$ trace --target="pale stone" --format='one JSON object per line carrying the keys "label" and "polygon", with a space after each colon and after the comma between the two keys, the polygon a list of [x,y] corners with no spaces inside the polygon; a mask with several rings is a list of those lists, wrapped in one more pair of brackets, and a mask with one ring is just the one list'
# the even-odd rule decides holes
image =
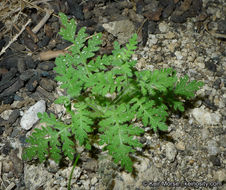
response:
{"label": "pale stone", "polygon": [[176,51],[175,54],[178,60],[181,60],[183,57],[182,53],[178,51]]}
{"label": "pale stone", "polygon": [[91,185],[95,185],[98,181],[97,177],[93,177],[91,180]]}
{"label": "pale stone", "polygon": [[197,120],[196,121],[202,125],[215,125],[219,124],[220,120],[221,119],[219,115],[215,113],[211,113],[201,108],[197,108],[193,109],[191,113],[192,113],[193,117]]}
{"label": "pale stone", "polygon": [[177,149],[180,150],[184,151],[185,149],[185,144],[181,141],[177,143],[176,146]]}
{"label": "pale stone", "polygon": [[168,30],[169,32],[169,28],[166,22],[161,22],[159,25],[159,29],[162,33],[166,33]]}
{"label": "pale stone", "polygon": [[13,111],[14,110],[5,110],[5,111],[0,114],[0,115],[4,120],[8,120],[10,115]]}
{"label": "pale stone", "polygon": [[173,143],[169,142],[166,144],[166,156],[169,161],[173,162],[174,161],[177,154],[177,151]]}
{"label": "pale stone", "polygon": [[110,33],[119,38],[118,39],[119,44],[123,44],[127,42],[135,32],[135,27],[133,23],[129,19],[127,20],[123,20],[111,22],[103,24],[103,27]]}
{"label": "pale stone", "polygon": [[48,173],[43,166],[39,165],[38,166],[25,164],[24,171],[24,181],[26,188],[27,189],[32,190],[36,190],[41,187],[46,185],[48,181],[52,178],[52,174]]}
{"label": "pale stone", "polygon": [[173,39],[175,36],[175,34],[174,33],[170,31],[171,32],[169,32],[165,34],[165,38],[169,39]]}
{"label": "pale stone", "polygon": [[219,170],[215,172],[213,173],[215,173],[214,176],[215,179],[220,182],[226,181],[226,169],[223,169]]}
{"label": "pale stone", "polygon": [[45,112],[46,108],[45,101],[43,100],[41,100],[39,101],[28,109],[25,113],[21,119],[20,124],[23,129],[28,130],[32,128],[32,127],[39,119],[37,115],[40,112],[41,113]]}

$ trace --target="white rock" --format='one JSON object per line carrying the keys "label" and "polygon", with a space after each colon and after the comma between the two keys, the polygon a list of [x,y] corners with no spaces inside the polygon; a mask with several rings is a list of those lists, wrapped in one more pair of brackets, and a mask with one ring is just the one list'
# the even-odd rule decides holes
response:
{"label": "white rock", "polygon": [[165,36],[165,38],[169,39],[173,39],[175,36],[176,35],[172,32],[171,31],[167,32],[164,36]]}
{"label": "white rock", "polygon": [[82,182],[84,186],[84,188],[88,190],[89,188],[90,190],[90,180],[89,179],[87,180],[82,180]]}
{"label": "white rock", "polygon": [[158,40],[156,37],[156,36],[153,35],[152,38],[151,37],[148,41],[149,46],[151,46],[157,44]]}
{"label": "white rock", "polygon": [[169,142],[166,144],[166,156],[169,161],[173,162],[174,161],[177,154],[177,151],[173,143]]}
{"label": "white rock", "polygon": [[215,179],[220,182],[226,181],[226,169],[223,169],[219,170],[215,172],[213,173],[215,173],[214,176]]}
{"label": "white rock", "polygon": [[93,177],[91,180],[91,185],[95,185],[98,181],[97,177]]}
{"label": "white rock", "polygon": [[181,60],[183,57],[181,52],[177,51],[176,50],[175,54],[178,60]]}
{"label": "white rock", "polygon": [[32,128],[32,127],[39,119],[37,115],[37,113],[41,112],[41,113],[45,112],[46,108],[45,101],[43,100],[41,100],[39,101],[28,109],[25,113],[21,119],[20,124],[23,129],[28,130]]}
{"label": "white rock", "polygon": [[198,57],[194,60],[194,64],[203,69],[205,68],[204,59],[205,58],[198,56],[200,57]]}
{"label": "white rock", "polygon": [[52,159],[48,159],[49,165],[49,171],[54,172],[56,173],[59,169],[59,165],[53,160]]}
{"label": "white rock", "polygon": [[114,189],[112,190],[120,190],[125,188],[125,186],[123,182],[123,181],[116,179],[115,182],[116,182],[114,186]]}
{"label": "white rock", "polygon": [[62,187],[66,187],[67,183],[65,180],[61,182],[60,185]]}
{"label": "white rock", "polygon": [[211,155],[217,155],[220,151],[219,147],[216,141],[215,140],[211,140],[207,142],[208,147],[207,145],[208,153]]}
{"label": "white rock", "polygon": [[220,142],[219,140],[220,146],[221,146],[225,148],[226,148],[226,135],[224,135],[220,137]]}
{"label": "white rock", "polygon": [[[81,175],[82,172],[81,168],[76,167],[74,170],[72,178],[74,179],[78,179]],[[72,174],[71,173],[72,168],[72,167],[68,169],[70,169],[68,174]],[[70,175],[66,175],[68,176]]]}
{"label": "white rock", "polygon": [[169,28],[166,22],[161,22],[159,25],[159,30],[163,33],[165,33],[169,31]]}
{"label": "white rock", "polygon": [[194,109],[193,109],[191,113],[196,120],[196,121],[202,125],[215,125],[219,124],[221,118],[219,117],[221,116],[215,113],[211,113],[201,108],[196,108]]}
{"label": "white rock", "polygon": [[209,130],[205,128],[204,129],[203,128],[201,132],[202,138],[203,140],[207,139],[210,134]]}
{"label": "white rock", "polygon": [[137,61],[138,59],[138,55],[137,54],[133,54],[132,56],[132,60],[133,60]]}
{"label": "white rock", "polygon": [[185,146],[184,142],[180,141],[176,144],[176,148],[179,150],[185,151],[183,150],[185,150]]}
{"label": "white rock", "polygon": [[[150,168],[147,168],[147,170],[142,172],[139,172],[138,175],[139,178],[137,179],[141,179],[138,182],[134,181],[135,184],[133,185],[137,188],[139,188],[143,186],[144,179],[146,181],[162,181],[163,179],[163,175],[159,169],[153,165],[150,164]],[[127,184],[126,182],[125,184]],[[132,187],[131,189],[133,189]]]}
{"label": "white rock", "polygon": [[14,110],[5,110],[5,111],[0,114],[0,115],[4,120],[8,120],[10,115],[13,111]]}

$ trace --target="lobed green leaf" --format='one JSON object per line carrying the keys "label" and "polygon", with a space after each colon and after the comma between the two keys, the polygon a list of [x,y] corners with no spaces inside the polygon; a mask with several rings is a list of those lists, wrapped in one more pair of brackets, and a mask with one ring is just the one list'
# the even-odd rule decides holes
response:
{"label": "lobed green leaf", "polygon": [[166,120],[168,116],[167,109],[171,106],[174,110],[185,111],[182,100],[192,98],[197,90],[204,84],[201,82],[193,81],[189,82],[188,76],[178,79],[175,72],[172,68],[151,71],[147,70],[139,71],[135,71],[136,61],[131,59],[135,49],[137,48],[137,36],[135,33],[125,47],[120,47],[119,42],[114,42],[114,49],[111,55],[95,56],[95,52],[99,50],[101,43],[101,34],[94,34],[90,39],[85,32],[86,28],[81,28],[76,35],[76,25],[74,19],[68,20],[65,14],[60,13],[60,18],[63,26],[60,30],[59,34],[66,40],[72,43],[72,45],[64,56],[57,57],[55,62],[56,66],[54,69],[57,75],[55,79],[60,83],[60,87],[67,91],[67,96],[60,96],[54,103],[63,104],[66,108],[67,112],[70,116],[70,122],[66,124],[52,114],[43,113],[38,115],[41,121],[47,125],[39,129],[35,129],[31,136],[27,139],[29,146],[25,150],[24,158],[30,160],[36,157],[41,163],[49,158],[54,159],[58,164],[64,155],[73,161],[76,145],[76,140],[82,146],[89,150],[91,149],[91,141],[88,135],[94,131],[93,127],[99,127],[98,130],[99,143],[105,147],[116,163],[120,163],[127,171],[132,172],[132,162],[130,154],[135,152],[135,149],[143,145],[135,138],[145,132],[144,130],[133,125],[133,119],[141,120],[145,127],[150,127],[155,131],[160,130],[164,131],[167,130]]}
{"label": "lobed green leaf", "polygon": [[148,98],[144,97],[140,98],[134,98],[128,103],[132,105],[131,110],[136,112],[136,116],[137,118],[142,120],[143,125],[146,126],[150,125],[156,133],[157,129],[157,127],[161,130],[167,130],[168,128],[166,124],[165,123],[166,118],[168,115],[169,114],[165,111],[166,107],[162,106],[160,106],[158,107],[153,100],[149,100]]}
{"label": "lobed green leaf", "polygon": [[76,28],[75,20],[74,19],[68,20],[67,16],[65,14],[61,13],[59,13],[60,19],[64,27],[61,28],[59,33],[62,37],[64,39],[73,43],[74,43],[74,40]]}
{"label": "lobed green leaf", "polygon": [[135,150],[131,147],[142,147],[142,144],[137,141],[138,140],[134,138],[134,136],[139,135],[144,132],[141,128],[126,124],[126,122],[130,121],[134,117],[135,113],[130,111],[128,105],[126,107],[125,103],[120,105],[116,107],[114,105],[113,107],[105,112],[105,119],[99,122],[100,127],[99,130],[102,134],[100,136],[100,144],[102,145],[106,143],[106,147],[109,151],[109,153],[113,158],[116,163],[120,162],[122,167],[125,167],[126,170],[130,172],[132,171],[132,162],[129,156],[129,154],[134,152]]}
{"label": "lobed green leaf", "polygon": [[186,76],[181,78],[180,78],[179,82],[176,85],[174,92],[176,94],[186,98],[191,98],[195,96],[195,92],[201,88],[204,84],[203,82],[198,82],[194,80],[190,82],[187,81],[189,80],[188,76]]}

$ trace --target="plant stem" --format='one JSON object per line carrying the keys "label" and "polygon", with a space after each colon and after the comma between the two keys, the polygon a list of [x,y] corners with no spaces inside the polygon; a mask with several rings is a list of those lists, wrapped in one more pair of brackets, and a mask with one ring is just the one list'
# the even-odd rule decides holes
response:
{"label": "plant stem", "polygon": [[78,160],[80,156],[80,155],[79,153],[76,157],[75,161],[73,165],[73,167],[70,174],[68,185],[68,190],[71,190],[71,181],[72,177],[75,167],[77,164]]}
{"label": "plant stem", "polygon": [[104,115],[103,111],[98,109],[97,105],[94,105],[94,104],[87,101],[86,102],[87,104],[91,109],[100,114],[100,118],[101,116],[105,116]]}
{"label": "plant stem", "polygon": [[122,94],[118,94],[120,95],[115,99],[114,99],[112,103],[115,104],[116,104],[126,95],[133,90],[135,90],[134,85],[133,87],[131,83],[129,84],[128,84],[126,88],[120,93]]}

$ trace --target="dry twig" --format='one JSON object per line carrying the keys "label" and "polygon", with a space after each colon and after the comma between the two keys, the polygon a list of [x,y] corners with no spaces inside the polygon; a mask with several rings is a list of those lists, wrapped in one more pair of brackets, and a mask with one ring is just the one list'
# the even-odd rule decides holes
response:
{"label": "dry twig", "polygon": [[136,33],[139,34],[142,29],[142,28],[144,24],[148,19],[146,18],[142,23],[140,27],[138,29]]}
{"label": "dry twig", "polygon": [[208,29],[208,23],[205,23],[204,27],[207,32],[213,36],[217,38],[222,38],[226,39],[226,34],[223,34],[217,33],[213,31]]}
{"label": "dry twig", "polygon": [[17,39],[22,33],[25,29],[27,25],[31,22],[31,20],[30,18],[27,22],[22,28],[19,33],[15,35],[11,41],[6,45],[8,46],[3,47],[0,53],[0,56],[5,53],[5,52],[10,46],[13,42],[17,40]]}
{"label": "dry twig", "polygon": [[26,27],[26,32],[30,35],[35,43],[39,42],[38,41],[38,38],[36,34],[33,32],[29,26]]}
{"label": "dry twig", "polygon": [[[42,52],[34,57],[36,59],[40,60],[45,61],[58,57],[60,55],[65,55],[67,53],[71,53],[68,50],[73,46],[75,45],[73,44],[69,46],[63,50],[57,50],[55,51],[49,50],[45,52]],[[92,35],[86,38],[87,41],[88,39],[93,37],[96,34]]]}
{"label": "dry twig", "polygon": [[69,53],[69,52],[65,50],[60,50],[54,51],[48,50],[50,51],[42,52],[38,55],[38,59],[44,61],[45,61],[58,57],[60,55],[65,55],[65,53]]}
{"label": "dry twig", "polygon": [[46,13],[46,14],[42,19],[32,30],[32,32],[36,34],[40,29],[41,27],[42,29],[42,27],[47,21],[53,12],[53,10],[51,10],[45,9]]}

